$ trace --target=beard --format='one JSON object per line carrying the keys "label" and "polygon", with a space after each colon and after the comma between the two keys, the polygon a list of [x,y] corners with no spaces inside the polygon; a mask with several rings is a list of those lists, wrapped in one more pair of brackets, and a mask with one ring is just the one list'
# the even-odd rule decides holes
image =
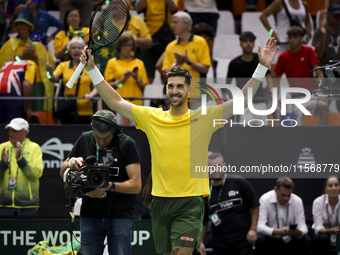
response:
{"label": "beard", "polygon": [[181,94],[178,98],[177,102],[174,105],[172,98],[174,97],[169,95],[168,94],[168,98],[171,106],[172,105],[174,107],[179,107],[181,106],[186,102],[187,96],[182,96]]}

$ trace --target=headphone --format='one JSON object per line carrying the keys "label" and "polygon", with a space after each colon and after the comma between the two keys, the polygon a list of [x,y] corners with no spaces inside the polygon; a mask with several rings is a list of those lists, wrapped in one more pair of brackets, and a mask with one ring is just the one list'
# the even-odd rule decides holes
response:
{"label": "headphone", "polygon": [[113,126],[115,133],[119,135],[121,132],[122,134],[122,129],[118,124],[111,120],[107,118],[101,116],[95,115],[94,114],[91,118],[91,120],[98,120],[106,123],[112,126]]}

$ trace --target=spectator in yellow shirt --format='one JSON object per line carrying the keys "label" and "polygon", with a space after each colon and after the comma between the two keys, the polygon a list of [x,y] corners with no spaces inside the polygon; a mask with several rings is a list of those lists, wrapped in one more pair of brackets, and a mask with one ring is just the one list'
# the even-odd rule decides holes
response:
{"label": "spectator in yellow shirt", "polygon": [[[136,45],[136,41],[133,35],[130,31],[125,31],[116,42],[116,50],[120,53],[118,57],[113,58],[109,60],[105,70],[104,76],[106,81],[114,88],[116,89],[119,94],[123,97],[142,97],[144,88],[147,83],[148,85],[148,79],[145,67],[143,61],[139,59],[132,57],[132,52],[135,51]],[[125,118],[121,115],[117,113],[117,121],[119,125],[123,125]],[[127,100],[136,105],[142,105],[142,100]],[[128,125],[134,125],[134,122],[129,121]]]}

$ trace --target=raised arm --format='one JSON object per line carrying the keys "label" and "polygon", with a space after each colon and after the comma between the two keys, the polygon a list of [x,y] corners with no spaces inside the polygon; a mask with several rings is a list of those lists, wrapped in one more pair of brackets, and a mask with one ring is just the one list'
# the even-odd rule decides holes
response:
{"label": "raised arm", "polygon": [[[113,110],[121,114],[130,120],[136,122],[132,113],[132,104],[124,99],[118,94],[116,90],[112,88],[110,84],[106,82],[104,78],[100,72],[94,64],[94,60],[93,56],[89,50],[85,47],[79,60],[85,65],[85,69],[87,70],[90,77],[98,92],[108,106]],[[89,58],[86,58],[88,54]]]}
{"label": "raised arm", "polygon": [[[244,100],[244,109],[248,106],[247,102],[248,92],[248,88],[252,88],[252,98],[253,98],[259,87],[267,72],[267,71],[271,64],[279,48],[275,46],[277,41],[273,36],[267,40],[262,52],[260,44],[258,47],[259,64],[254,72],[253,76],[245,85],[242,89]],[[223,114],[221,118],[226,119],[230,118],[233,114],[233,103],[234,99],[223,103]]]}

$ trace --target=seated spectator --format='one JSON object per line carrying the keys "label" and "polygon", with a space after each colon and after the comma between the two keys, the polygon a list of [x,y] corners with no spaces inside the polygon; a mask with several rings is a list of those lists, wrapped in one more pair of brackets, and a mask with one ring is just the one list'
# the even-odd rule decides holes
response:
{"label": "seated spectator", "polygon": [[100,0],[71,0],[73,1],[67,0],[54,0],[54,3],[59,6],[58,7],[60,11],[60,20],[65,20],[66,16],[67,16],[70,9],[75,9],[76,7],[78,11],[79,9],[79,14],[82,18],[81,23],[77,26],[85,27],[89,27],[91,18],[91,14],[93,9],[97,4],[101,2]]}
{"label": "seated spectator", "polygon": [[[174,39],[174,35],[170,27],[171,23],[171,18],[172,14],[176,13],[179,0],[160,0],[156,1],[152,0],[138,0],[135,6],[138,13],[144,12],[144,19],[147,26],[152,37],[153,43],[152,48],[142,50],[141,55],[142,53],[141,59],[145,64],[149,81],[149,84],[153,83],[155,75],[155,66],[158,60],[164,51],[166,46],[170,42]],[[171,39],[168,41],[169,37]]]}
{"label": "seated spectator", "polygon": [[[240,176],[226,174],[222,171],[211,171],[208,176],[211,180],[210,189],[210,196],[205,198],[205,212],[203,221],[204,223],[199,246],[200,255],[206,255],[204,240],[209,220],[212,224],[213,239],[212,237],[213,254],[216,255],[224,254],[243,255],[251,254],[252,249],[257,237],[256,231],[259,214],[259,205],[258,198],[251,184],[246,180]],[[209,155],[208,164],[211,169],[223,168],[226,164],[222,155],[216,152]]]}
{"label": "seated spectator", "polygon": [[[209,48],[207,42],[200,36],[191,34],[191,30],[192,22],[190,15],[188,13],[180,11],[176,13],[172,16],[172,26],[174,33],[178,38],[173,41],[166,47],[162,70],[166,72],[171,69],[174,65],[178,65],[182,66],[190,71],[192,75],[192,78],[204,78],[208,71],[211,64],[211,60],[209,52]],[[190,97],[196,98],[200,98],[200,91],[196,86],[192,86]]]}
{"label": "seated spectator", "polygon": [[219,14],[214,0],[183,0],[184,2],[185,11],[186,11],[190,14],[193,24],[192,23],[193,28],[196,24],[203,22],[209,25],[213,28],[213,29],[216,34],[217,29],[218,21],[220,15]]}
{"label": "seated spectator", "polygon": [[[252,75],[256,68],[259,62],[258,53],[253,53],[253,49],[255,45],[256,36],[251,32],[245,31],[239,36],[240,42],[240,46],[242,49],[242,55],[235,58],[231,61],[228,67],[227,80],[227,84],[230,84],[233,78],[236,78],[236,84],[238,88],[242,89],[243,87]],[[268,91],[269,87],[263,88],[263,83],[262,83],[253,98],[253,105],[255,109],[260,110],[264,110],[268,109],[266,97],[269,93]],[[262,125],[263,122],[265,126],[269,123],[265,120],[269,117],[265,115],[256,115],[251,112],[248,107],[244,110],[244,115],[234,116],[240,118],[235,121],[247,122],[252,119],[263,120],[261,121],[253,121],[251,125]],[[233,97],[229,90],[226,89],[228,92],[230,98],[234,98]],[[267,78],[270,71],[268,69]]]}
{"label": "seated spectator", "polygon": [[270,255],[274,253],[277,255],[283,255],[287,254],[296,255],[305,255],[309,254],[310,242],[310,238],[307,234],[308,231],[305,219],[303,203],[302,199],[296,195],[292,193],[294,188],[294,183],[289,177],[282,177],[276,180],[275,188],[260,197],[260,209],[257,229],[258,233],[256,245],[256,253],[260,255]]}
{"label": "seated spectator", "polygon": [[[47,30],[51,27],[57,27],[57,31],[56,31],[51,35],[47,37],[47,42],[51,41],[54,37],[62,28],[62,22],[54,17],[46,11],[45,11],[40,7],[41,3],[44,3],[45,0],[26,0],[26,4],[22,6],[22,5],[17,8],[15,14],[19,9],[22,10],[19,14],[26,14],[31,17],[33,25],[34,25],[35,29],[31,31],[31,35],[37,31],[47,34]],[[16,19],[16,14],[15,17]]]}
{"label": "seated spectator", "polygon": [[[284,72],[288,79],[290,87],[295,87],[304,88],[312,91],[318,89],[318,83],[310,78],[309,77],[311,70],[319,66],[319,61],[313,49],[310,47],[302,45],[302,43],[304,32],[301,27],[291,26],[287,32],[289,45],[290,48],[281,54],[275,67],[272,77],[278,79],[274,79],[274,86],[279,87],[281,77]],[[319,120],[319,125],[328,125],[329,118],[328,115],[328,100],[319,100],[314,96],[310,101],[304,104],[304,107],[316,116]],[[293,113],[297,117],[293,116],[292,118],[296,119],[298,125],[302,125],[304,114],[294,105]],[[291,98],[299,98],[305,96],[298,93],[291,94]],[[323,77],[321,70],[316,70],[317,78],[322,79]],[[280,105],[278,102],[278,111],[280,111]],[[279,90],[277,95],[280,95]]]}
{"label": "seated spectator", "polygon": [[67,46],[71,39],[78,36],[82,38],[87,42],[89,39],[89,27],[80,27],[82,17],[81,17],[78,9],[69,9],[66,13],[63,24],[64,27],[62,31],[58,32],[54,40],[54,54],[56,58],[62,60],[60,61],[65,61],[69,59],[68,51],[67,50]]}
{"label": "seated spectator", "polygon": [[[77,99],[77,108],[75,112],[70,112],[60,115],[60,124],[69,124],[78,123],[85,124],[91,122],[91,116],[93,115],[91,98],[97,93],[85,68],[80,76],[79,85],[77,80],[72,88],[72,89],[66,87],[66,84],[69,80],[80,62],[80,56],[85,46],[85,43],[83,39],[79,37],[74,37],[68,44],[67,49],[71,57],[71,60],[63,62],[59,64],[54,72],[51,66],[47,65],[47,69],[52,75],[50,80],[57,83],[62,75],[62,83],[63,85],[60,89],[62,96],[85,97],[85,99]],[[78,92],[76,96],[77,86],[79,86]]]}
{"label": "seated spectator", "polygon": [[[217,61],[212,59],[213,55],[213,49],[215,34],[213,27],[207,24],[207,23],[202,22],[197,24],[193,27],[193,34],[196,35],[203,37],[206,41],[208,45],[209,49],[209,52],[211,60],[213,72],[213,76],[216,80],[217,77],[216,72],[217,65]],[[165,51],[158,60],[156,64],[156,69],[160,72],[162,81],[162,83],[166,85],[165,82],[165,73],[166,72],[162,71],[163,63],[165,55]],[[164,90],[164,95],[165,93],[165,88]],[[217,80],[216,83],[218,83]]]}
{"label": "seated spectator", "polygon": [[5,97],[31,97],[32,95],[33,85],[35,76],[36,66],[34,62],[30,61],[13,61],[9,62],[6,62],[0,70],[0,113],[0,123],[9,123],[12,119],[16,118],[23,117],[28,121],[30,121],[32,109],[31,100],[24,100],[24,102],[21,100],[8,100],[2,98]]}
{"label": "seated spectator", "polygon": [[334,60],[338,61],[340,58],[340,27],[339,29],[340,21],[340,4],[332,4],[329,5],[326,17],[327,22],[319,27],[316,31],[313,38],[313,45],[315,49],[316,54],[322,66],[329,64],[329,60]]}
{"label": "seated spectator", "polygon": [[330,255],[330,247],[337,248],[337,241],[339,230],[339,217],[340,197],[339,193],[340,189],[339,178],[332,176],[326,180],[324,189],[325,193],[314,200],[312,209],[313,213],[313,219],[314,223],[312,227],[314,230],[316,236],[312,238],[312,247],[314,247],[317,253],[314,255]]}
{"label": "seated spectator", "polygon": [[208,44],[210,57],[214,75],[214,78],[217,78],[216,74],[217,62],[217,61],[213,59],[213,47],[216,33],[215,35],[215,33],[213,27],[208,24],[204,22],[202,22],[193,26],[193,34],[198,35],[204,38]]}
{"label": "seated spectator", "polygon": [[[146,71],[143,61],[132,56],[132,52],[136,50],[136,41],[133,35],[130,31],[125,31],[118,39],[116,42],[116,49],[120,54],[119,56],[109,60],[105,70],[104,76],[106,81],[123,97],[142,97],[144,88],[148,82]],[[124,118],[121,114],[117,113],[116,115],[118,124],[123,125],[125,120],[125,124],[130,125],[134,125],[134,123]],[[133,103],[136,105],[143,105],[142,100],[126,100]]]}
{"label": "seated spectator", "polygon": [[[289,45],[287,39],[287,31],[291,25],[290,20],[285,10],[282,0],[275,0],[272,4],[267,7],[261,14],[260,19],[264,27],[268,30],[269,34],[277,39],[278,44],[277,44],[280,48],[278,53],[275,58],[272,64],[271,71],[273,71],[276,63],[280,54],[288,49]],[[305,38],[304,43],[307,44],[311,38],[311,23],[309,17],[308,6],[305,1],[297,0],[284,0],[291,17],[302,26],[304,26],[307,32]],[[269,15],[274,15],[276,21],[276,27],[274,28],[271,27],[267,18]]]}
{"label": "seated spectator", "polygon": [[[54,65],[54,62],[51,56],[42,43],[31,41],[29,37],[30,31],[35,30],[30,16],[26,14],[22,14],[13,22],[13,26],[17,31],[19,36],[9,39],[3,46],[0,51],[0,68],[7,62],[17,60],[32,60],[36,65],[36,69],[32,95],[42,97],[54,97],[54,85],[47,77],[46,65],[48,57],[50,65]],[[41,99],[32,101],[32,111],[52,111],[52,99],[40,100]]]}

